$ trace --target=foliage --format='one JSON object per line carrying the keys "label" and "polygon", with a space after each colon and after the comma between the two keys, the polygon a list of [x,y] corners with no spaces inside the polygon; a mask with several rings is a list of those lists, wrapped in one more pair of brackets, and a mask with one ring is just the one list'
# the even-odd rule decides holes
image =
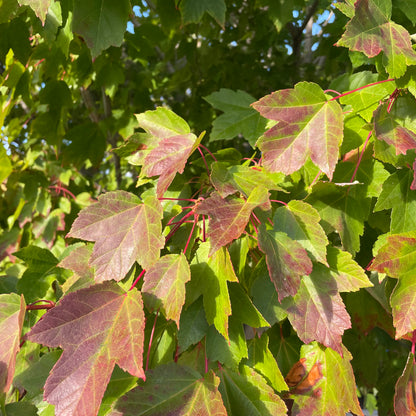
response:
{"label": "foliage", "polygon": [[0,414],[5,415],[247,415],[362,415],[362,406],[381,415],[415,416],[416,291],[414,272],[416,264],[416,82],[416,54],[412,42],[416,21],[416,1],[364,0],[338,2],[295,0],[211,0],[103,1],[0,0],[0,95],[1,109],[0,182]]}

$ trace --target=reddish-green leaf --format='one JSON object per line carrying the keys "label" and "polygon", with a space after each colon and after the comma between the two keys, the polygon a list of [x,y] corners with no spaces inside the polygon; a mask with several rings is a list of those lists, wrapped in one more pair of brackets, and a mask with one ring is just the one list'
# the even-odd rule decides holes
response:
{"label": "reddish-green leaf", "polygon": [[123,191],[115,191],[101,195],[96,203],[82,210],[73,224],[68,236],[95,242],[94,249],[89,264],[96,267],[96,282],[113,279],[117,281],[123,279],[136,260],[144,269],[148,269],[159,258],[160,250],[164,245],[164,241],[161,231],[162,208],[158,200],[151,196],[146,197],[142,203],[136,195]]}
{"label": "reddish-green leaf", "polygon": [[131,5],[128,0],[115,1],[99,0],[91,0],[86,2],[82,0],[74,0],[73,13],[73,31],[81,35],[90,49],[93,58],[97,57],[101,52],[111,46],[120,46],[123,40],[126,28]]}
{"label": "reddish-green leaf", "polygon": [[270,277],[276,288],[278,295],[279,301],[286,297],[297,293],[300,283],[300,276],[312,273],[312,263],[305,249],[296,241],[291,239],[286,233],[273,230],[268,230],[262,225],[259,230],[258,241],[260,250],[266,255],[266,261]]}
{"label": "reddish-green leaf", "polygon": [[219,388],[228,411],[228,415],[251,416],[283,416],[287,414],[287,410],[283,401],[266,382],[261,375],[254,370],[246,366],[241,366],[239,372],[234,372],[226,368],[222,368],[218,374],[221,380]]}
{"label": "reddish-green leaf", "polygon": [[224,337],[228,339],[228,318],[231,313],[231,306],[227,283],[227,281],[238,281],[233,268],[229,254],[225,246],[213,253],[213,255],[208,255],[211,251],[209,242],[207,242],[200,244],[191,265],[191,271],[192,277],[190,282],[187,286],[187,291],[189,291],[196,300],[202,293],[207,322],[211,325],[214,324],[216,328]]}
{"label": "reddish-green leaf", "polygon": [[172,363],[161,366],[149,371],[146,382],[134,389],[118,400],[110,416],[152,416],[173,415],[228,416],[218,390],[219,379],[211,371],[203,376],[190,368]]}
{"label": "reddish-green leaf", "polygon": [[353,370],[350,363],[352,357],[349,351],[342,344],[342,356],[335,352],[329,348],[325,348],[315,343],[302,346],[301,353],[301,357],[306,359],[305,363],[309,372],[315,366],[319,366],[322,377],[313,387],[304,393],[312,392],[312,394],[298,394],[294,396],[295,401],[292,411],[292,416],[309,416],[313,415],[330,416],[343,416],[350,411],[357,415],[363,416],[357,397],[357,390]]}
{"label": "reddish-green leaf", "polygon": [[52,347],[61,347],[64,351],[47,380],[45,387],[45,399],[50,403],[55,404],[56,415],[93,416],[97,414],[102,398],[115,364],[131,374],[145,379],[142,363],[144,332],[145,323],[141,295],[136,289],[127,293],[114,282],[105,282],[66,295],[55,308],[51,309],[32,329],[28,335],[28,340]]}
{"label": "reddish-green leaf", "polygon": [[171,319],[175,321],[178,328],[182,307],[185,301],[185,283],[191,279],[189,264],[184,254],[170,254],[162,257],[145,273],[142,289],[143,299],[149,310],[158,310],[160,307],[166,319]]}
{"label": "reddish-green leaf", "polygon": [[377,110],[374,113],[374,124],[376,137],[381,140],[383,140],[390,145],[394,146],[396,151],[396,155],[401,154],[406,154],[407,150],[416,148],[416,134],[404,126],[399,124],[399,120],[396,119],[395,114],[388,111],[389,102],[379,106]]}
{"label": "reddish-green leaf", "polygon": [[323,91],[317,84],[302,82],[295,85],[295,89],[288,89],[275,92],[257,101],[253,106],[263,116],[272,120],[276,120],[277,124],[265,133],[263,137],[259,139],[257,145],[263,153],[263,165],[271,171],[290,174],[300,169],[305,163],[308,157],[331,179],[338,159],[338,149],[341,144],[343,135],[343,118],[341,106],[335,101],[328,101]]}
{"label": "reddish-green leaf", "polygon": [[410,353],[403,373],[397,381],[395,389],[394,404],[395,414],[402,416],[414,416],[416,413],[416,399],[415,395],[416,387],[416,368],[414,355]]}
{"label": "reddish-green leaf", "polygon": [[187,123],[181,118],[166,108],[159,108],[154,111],[148,111],[144,113],[135,115],[141,127],[153,136],[147,140],[148,144],[144,145],[145,148],[150,147],[142,152],[136,163],[143,165],[140,177],[148,177],[159,176],[157,183],[157,194],[160,198],[170,185],[177,173],[182,173],[188,158],[195,149],[199,142],[194,134],[190,133],[190,129]]}
{"label": "reddish-green leaf", "polygon": [[351,327],[350,317],[338,292],[336,282],[332,277],[320,274],[319,268],[315,268],[310,276],[303,276],[299,290],[288,308],[288,317],[299,337],[305,344],[315,340],[328,347],[342,354],[342,336],[345,330]]}
{"label": "reddish-green leaf", "polygon": [[298,200],[291,200],[287,206],[279,207],[276,211],[273,219],[275,231],[280,231],[284,232],[291,238],[299,242],[305,249],[309,251],[316,260],[327,265],[326,256],[326,248],[328,241],[324,231],[319,223],[321,219],[318,212],[310,205],[305,202]]}
{"label": "reddish-green leaf", "polygon": [[31,7],[35,13],[39,18],[41,20],[42,24],[45,24],[45,21],[48,10],[49,7],[52,2],[52,0],[18,0],[18,2],[20,6],[27,5]]}
{"label": "reddish-green leaf", "polygon": [[391,0],[358,0],[355,4],[355,15],[347,25],[346,30],[342,38],[338,41],[337,45],[347,47],[351,50],[363,52],[369,57],[373,57],[384,51],[383,64],[391,77],[401,77],[405,72],[407,65],[411,65],[416,63],[416,54],[413,50],[410,35],[403,27],[391,21]]}
{"label": "reddish-green leaf", "polygon": [[11,385],[15,371],[16,355],[20,348],[20,337],[23,325],[26,305],[23,295],[19,296],[13,293],[0,295],[0,392],[7,393]]}
{"label": "reddish-green leaf", "polygon": [[253,210],[260,205],[265,206],[270,206],[267,189],[262,186],[257,186],[250,194],[247,200],[230,198],[226,199],[221,197],[218,193],[214,192],[210,197],[202,201],[198,206],[196,210],[196,214],[206,214],[210,216],[209,227],[207,237],[211,243],[211,247],[210,256],[220,248],[230,243],[235,239],[241,236],[244,231]]}

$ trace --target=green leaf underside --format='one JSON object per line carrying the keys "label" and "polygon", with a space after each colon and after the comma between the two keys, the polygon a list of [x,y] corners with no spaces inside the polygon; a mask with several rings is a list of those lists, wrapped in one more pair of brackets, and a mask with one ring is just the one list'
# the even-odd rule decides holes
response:
{"label": "green leaf underside", "polygon": [[2,335],[0,343],[0,391],[7,393],[12,383],[15,369],[16,359],[16,355],[20,348],[20,337],[22,329],[26,306],[24,297],[13,293],[8,294],[0,294],[0,332]]}
{"label": "green leaf underside", "polygon": [[266,261],[270,277],[275,286],[278,296],[279,301],[288,296],[295,296],[300,286],[301,275],[309,275],[312,271],[312,263],[305,249],[296,241],[291,239],[286,233],[272,230],[268,230],[263,225],[259,227],[258,241],[260,250],[266,255]]}
{"label": "green leaf underside", "polygon": [[166,318],[174,320],[178,328],[182,307],[185,301],[185,284],[191,277],[189,265],[184,254],[170,254],[162,257],[146,271],[144,278],[144,283],[142,289],[143,300],[146,305],[151,311],[155,311],[161,308]]}
{"label": "green leaf underside", "polygon": [[96,267],[96,282],[113,279],[118,281],[122,280],[136,260],[144,269],[148,269],[159,257],[160,250],[165,245],[161,230],[162,207],[156,198],[149,196],[141,203],[140,199],[133,194],[123,191],[114,191],[101,195],[96,203],[82,210],[73,224],[68,236],[95,242],[94,249],[89,264]]}
{"label": "green leaf underside", "polygon": [[74,0],[73,31],[81,35],[91,50],[92,56],[95,58],[104,50],[111,46],[120,46],[123,40],[130,10],[130,5],[128,0],[124,0],[113,2],[109,2],[105,0],[92,0],[87,2],[80,0]]}
{"label": "green leaf underside", "polygon": [[207,238],[211,241],[211,247],[210,256],[220,248],[230,243],[235,239],[239,238],[244,231],[254,208],[263,205],[270,206],[267,189],[261,186],[257,186],[250,194],[247,200],[239,199],[228,199],[222,198],[219,194],[215,192],[208,198],[199,203],[196,210],[196,214],[205,214],[210,216],[209,226],[207,234]]}
{"label": "green leaf underside", "polygon": [[296,330],[299,337],[305,344],[313,341],[317,341],[326,346],[342,354],[342,335],[346,329],[351,327],[350,317],[338,292],[336,282],[332,277],[323,275],[315,268],[311,274],[302,278],[301,284],[296,296],[292,300],[290,305],[287,309],[289,319],[293,326]]}
{"label": "green leaf underside", "polygon": [[218,373],[221,383],[219,387],[223,401],[228,411],[228,415],[239,415],[243,416],[254,415],[258,416],[263,415],[287,415],[287,410],[283,401],[257,372],[246,366],[242,366],[241,371],[237,373],[225,368]]}
{"label": "green leaf underside", "polygon": [[208,324],[214,324],[216,329],[228,340],[228,318],[231,314],[231,304],[228,290],[227,281],[238,281],[234,271],[228,251],[224,246],[209,256],[211,250],[209,242],[199,244],[200,245],[191,264],[191,280],[187,286],[187,291],[191,292],[195,298],[199,297],[202,293],[204,307]]}
{"label": "green leaf underside", "polygon": [[338,159],[338,150],[341,144],[343,136],[343,118],[341,106],[335,101],[327,101],[322,89],[316,84],[302,82],[295,85],[295,89],[288,89],[275,92],[254,103],[253,106],[263,117],[278,121],[276,125],[266,132],[256,144],[263,153],[263,166],[273,172],[282,172],[286,174],[290,174],[300,169],[310,156],[313,163],[317,166],[331,179]]}
{"label": "green leaf underside", "polygon": [[53,347],[62,347],[64,352],[52,370],[45,385],[45,398],[50,404],[55,404],[57,414],[64,414],[64,410],[70,414],[95,414],[98,410],[115,364],[131,374],[145,379],[142,360],[144,335],[144,318],[143,307],[140,292],[133,290],[127,293],[114,282],[105,282],[66,295],[57,306],[49,311],[32,329],[28,335],[30,341]]}
{"label": "green leaf underside", "polygon": [[305,416],[317,414],[328,416],[343,416],[350,411],[357,415],[363,416],[358,400],[354,374],[350,362],[352,357],[348,350],[342,345],[342,357],[336,352],[329,348],[325,348],[314,342],[309,345],[302,346],[301,351],[301,357],[305,358],[308,369],[310,370],[314,364],[320,365],[323,376],[322,380],[316,384],[312,391],[312,394],[302,395],[296,395],[292,412],[298,416]]}
{"label": "green leaf underside", "polygon": [[218,390],[219,379],[211,371],[203,377],[197,372],[188,367],[172,363],[160,366],[148,372],[146,382],[126,394],[117,401],[114,411],[109,414],[113,416],[145,416],[161,416],[170,414],[193,415],[208,416],[213,415],[226,416],[227,413]]}
{"label": "green leaf underside", "polygon": [[351,50],[363,52],[370,58],[376,56],[382,51],[384,52],[383,59],[383,64],[391,77],[399,77],[404,74],[407,65],[416,64],[416,54],[413,50],[409,33],[401,26],[391,21],[391,3],[386,0],[379,1],[371,0],[360,0],[355,3],[355,15],[347,25],[345,33],[338,42],[337,45],[347,47]]}

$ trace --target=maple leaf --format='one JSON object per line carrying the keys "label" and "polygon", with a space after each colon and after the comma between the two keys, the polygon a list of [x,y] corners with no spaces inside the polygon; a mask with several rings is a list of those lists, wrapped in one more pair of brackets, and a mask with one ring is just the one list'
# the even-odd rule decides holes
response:
{"label": "maple leaf", "polygon": [[136,196],[124,191],[114,191],[101,195],[96,203],[81,210],[73,224],[67,237],[79,238],[90,241],[96,241],[90,261],[90,266],[96,266],[96,282],[113,279],[117,281],[123,279],[136,260],[144,269],[148,269],[159,257],[160,250],[164,245],[164,239],[161,233],[161,221],[163,210],[158,200],[152,196],[146,197],[143,202]]}
{"label": "maple leaf", "polygon": [[168,364],[159,366],[148,372],[146,382],[137,387],[118,399],[110,416],[154,416],[171,415],[228,416],[218,389],[219,379],[211,370],[203,377],[197,372],[191,368],[173,363]]}
{"label": "maple leaf", "polygon": [[396,382],[394,400],[394,409],[396,415],[411,416],[416,414],[416,402],[415,398],[416,382],[416,368],[414,355],[410,352],[403,373]]}
{"label": "maple leaf", "polygon": [[406,169],[400,169],[390,175],[384,183],[382,191],[374,208],[374,212],[392,208],[391,214],[390,233],[395,234],[415,230],[416,228],[416,217],[414,213],[416,209],[416,194],[410,189],[413,181],[413,171]]}
{"label": "maple leaf", "polygon": [[267,189],[262,186],[257,186],[250,194],[247,200],[239,199],[228,199],[222,198],[216,191],[208,198],[199,203],[195,211],[198,214],[206,214],[210,216],[209,229],[208,227],[207,237],[211,242],[210,256],[220,248],[240,237],[244,231],[253,210],[259,206],[266,207],[270,207]]}
{"label": "maple leaf", "polygon": [[194,299],[198,298],[202,293],[205,312],[207,321],[210,325],[214,324],[216,329],[228,340],[228,318],[231,314],[231,304],[228,290],[227,281],[238,281],[234,271],[228,251],[224,246],[209,256],[211,250],[209,242],[199,244],[200,245],[191,264],[191,280],[187,286],[187,290]]}
{"label": "maple leaf", "polygon": [[114,282],[105,282],[66,295],[60,301],[57,306],[47,312],[43,317],[32,329],[27,336],[30,341],[53,347],[63,347],[63,353],[51,372],[46,382],[44,396],[49,403],[54,404],[57,416],[96,416],[103,394],[110,379],[115,363],[130,374],[145,379],[142,362],[145,323],[141,295],[136,289],[127,293]]}
{"label": "maple leaf", "polygon": [[1,336],[0,347],[0,392],[8,392],[13,380],[15,370],[16,356],[20,348],[20,335],[22,330],[26,307],[25,301],[23,295],[20,296],[11,292],[10,294],[0,294],[0,332]]}
{"label": "maple leaf", "polygon": [[407,150],[416,149],[416,134],[404,126],[400,125],[399,120],[397,120],[394,113],[388,112],[389,103],[385,103],[378,107],[374,114],[374,130],[377,138],[384,141],[390,145],[394,146],[397,155],[402,154],[406,154]]}
{"label": "maple leaf", "polygon": [[221,382],[219,387],[229,415],[287,415],[287,410],[283,401],[273,390],[267,383],[265,379],[253,369],[243,364],[237,373],[229,369],[223,368],[219,371],[219,375]]}
{"label": "maple leaf", "polygon": [[311,394],[295,394],[292,412],[292,416],[308,416],[312,415],[333,416],[343,416],[350,411],[357,415],[364,416],[358,401],[356,385],[353,370],[350,362],[352,357],[349,351],[341,344],[342,350],[340,355],[329,348],[322,347],[318,343],[314,342],[308,345],[303,345],[301,349],[301,357],[305,359],[305,364],[309,372],[314,366],[319,365],[323,376],[313,387]]}
{"label": "maple leaf", "polygon": [[275,126],[270,129],[258,140],[257,145],[262,152],[263,165],[272,172],[282,172],[286,174],[290,174],[300,169],[305,163],[308,157],[331,179],[338,159],[338,153],[343,137],[343,118],[341,106],[335,101],[328,101],[322,89],[317,84],[302,82],[295,85],[294,89],[281,90],[264,97],[252,105],[262,116],[278,122]]}
{"label": "maple leaf", "polygon": [[309,251],[316,260],[327,265],[325,253],[328,240],[324,231],[319,223],[321,219],[317,210],[310,205],[303,201],[296,200],[292,200],[285,206],[279,207],[275,212],[273,219],[275,231],[280,231],[284,232],[291,238],[299,242],[305,249]]}
{"label": "maple leaf", "polygon": [[372,0],[358,0],[355,4],[355,15],[347,25],[346,30],[341,39],[337,42],[336,46],[344,46],[354,51],[362,52],[370,58],[374,57],[383,51],[383,64],[391,77],[401,77],[406,71],[407,65],[411,65],[416,63],[416,54],[413,50],[410,35],[403,27],[391,21],[391,1],[387,0],[376,1]]}
{"label": "maple leaf", "polygon": [[349,188],[326,182],[318,182],[313,188],[313,192],[307,197],[305,201],[312,205],[319,213],[322,220],[321,224],[327,233],[334,231],[338,232],[344,249],[352,253],[358,252],[360,246],[360,237],[364,231],[364,221],[368,216],[370,207],[371,199],[365,197],[365,189],[360,189],[355,191]]}
{"label": "maple leaf", "polygon": [[140,153],[140,158],[136,160],[136,164],[142,165],[142,170],[139,177],[148,177],[159,176],[157,183],[157,196],[161,197],[167,189],[178,172],[182,173],[186,164],[187,159],[196,148],[202,138],[197,139],[195,135],[191,133],[188,124],[181,118],[166,108],[159,108],[154,111],[150,111],[140,114],[135,115],[141,127],[153,136],[149,138],[144,137],[142,140],[148,143],[150,148]]}
{"label": "maple leaf", "polygon": [[164,256],[157,261],[144,275],[144,283],[142,287],[142,291],[143,299],[147,307],[151,310],[158,310],[160,307],[166,318],[174,320],[178,328],[181,314],[182,307],[185,301],[185,283],[190,280],[191,276],[188,262],[184,254],[173,254]]}
{"label": "maple leaf", "polygon": [[342,335],[345,329],[351,328],[350,316],[346,310],[341,298],[338,292],[335,280],[330,276],[326,276],[321,274],[315,267],[311,274],[302,278],[301,284],[297,293],[287,308],[288,316],[289,320],[296,331],[299,337],[305,344],[315,340],[328,347],[342,354]]}
{"label": "maple leaf", "polygon": [[300,283],[300,276],[312,273],[312,263],[305,249],[296,241],[291,239],[286,233],[273,230],[268,230],[262,225],[259,229],[258,240],[259,248],[266,256],[266,261],[270,277],[275,286],[278,296],[279,301],[286,297],[297,293]]}

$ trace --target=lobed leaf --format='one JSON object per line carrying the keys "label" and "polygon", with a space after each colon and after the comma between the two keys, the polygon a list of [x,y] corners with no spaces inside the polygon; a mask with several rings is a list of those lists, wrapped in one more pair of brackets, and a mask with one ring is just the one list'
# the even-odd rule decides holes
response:
{"label": "lobed leaf", "polygon": [[347,25],[346,30],[341,39],[337,42],[336,46],[344,46],[354,51],[361,51],[369,57],[374,57],[383,51],[383,64],[391,77],[400,77],[405,73],[407,65],[411,65],[416,63],[416,54],[413,50],[410,35],[403,27],[391,21],[391,10],[392,6],[390,0],[358,0],[355,4],[355,14]]}
{"label": "lobed leaf", "polygon": [[257,186],[250,194],[246,201],[242,199],[225,199],[215,192],[208,198],[199,203],[195,211],[198,214],[205,214],[210,216],[209,229],[208,227],[207,237],[211,242],[210,256],[216,251],[241,236],[246,227],[252,212],[258,206],[266,206],[270,207],[268,192],[263,186]]}
{"label": "lobed leaf", "polygon": [[198,23],[202,18],[205,12],[209,14],[216,20],[219,25],[224,26],[225,22],[226,5],[224,0],[184,0],[180,2],[179,8],[181,12],[184,24],[193,23]]}
{"label": "lobed leaf", "polygon": [[161,234],[161,221],[163,210],[158,200],[151,196],[146,197],[143,202],[133,194],[123,191],[114,191],[101,195],[96,203],[82,210],[72,225],[71,229],[67,236],[95,242],[94,249],[90,261],[90,266],[96,266],[96,282],[113,279],[117,281],[123,279],[136,260],[144,269],[148,269],[159,258],[160,250],[164,245],[164,240]]}
{"label": "lobed leaf", "polygon": [[319,268],[314,268],[313,272],[308,276],[303,276],[299,290],[287,308],[288,316],[289,320],[296,331],[300,339],[306,344],[312,341],[317,341],[342,355],[342,336],[345,330],[351,327],[350,317],[338,292],[335,280],[331,277],[323,275],[319,272]]}
{"label": "lobed leaf", "polygon": [[113,411],[108,415],[113,416],[153,416],[172,415],[227,416],[218,388],[219,380],[211,370],[203,377],[197,372],[187,367],[171,363],[160,366],[148,372],[146,382],[132,390],[118,400]]}
{"label": "lobed leaf", "polygon": [[142,287],[142,295],[145,303],[149,310],[153,311],[161,308],[166,318],[174,320],[178,328],[181,315],[182,307],[185,301],[185,283],[190,280],[191,276],[189,265],[185,256],[182,252],[181,254],[174,254],[166,255],[161,258],[147,270],[144,276],[144,283]]}
{"label": "lobed leaf", "polygon": [[41,21],[44,26],[45,22],[45,21],[48,10],[52,2],[52,0],[18,0],[19,5],[22,6],[26,5],[31,7],[35,13],[36,15]]}
{"label": "lobed leaf", "polygon": [[335,101],[328,101],[323,91],[317,84],[302,82],[295,85],[294,89],[279,90],[261,99],[252,105],[262,116],[272,120],[276,120],[277,124],[266,132],[256,144],[263,153],[263,165],[272,172],[282,172],[286,174],[290,174],[300,169],[306,163],[308,156],[331,180],[338,158],[338,152],[343,138],[343,116],[341,106]]}
{"label": "lobed leaf", "polygon": [[273,230],[267,230],[263,224],[259,229],[258,240],[259,248],[266,256],[266,261],[270,277],[275,286],[278,296],[279,301],[288,296],[296,294],[299,288],[301,275],[309,275],[312,271],[312,263],[305,249],[296,241],[291,239],[286,233]]}
{"label": "lobed leaf", "polygon": [[20,348],[20,338],[25,315],[26,305],[23,295],[20,296],[14,293],[8,294],[0,294],[0,391],[6,393],[9,391],[14,376],[16,360],[16,355]]}
{"label": "lobed leaf", "polygon": [[96,416],[98,409],[115,364],[131,374],[144,379],[143,363],[144,317],[141,295],[136,289],[127,293],[114,282],[105,282],[79,291],[70,293],[63,297],[57,306],[52,309],[32,328],[27,337],[30,341],[53,347],[62,347],[64,352],[52,370],[45,385],[45,398],[49,403],[54,404],[57,416],[77,415],[82,416]]}
{"label": "lobed leaf", "polygon": [[323,377],[317,384],[313,386],[312,394],[298,394],[294,396],[294,404],[292,410],[292,416],[308,416],[317,414],[324,416],[343,416],[350,411],[357,415],[364,416],[358,401],[356,385],[353,370],[350,362],[352,357],[349,351],[342,344],[342,350],[340,355],[329,348],[324,348],[315,342],[301,347],[301,356],[306,359],[307,368],[310,369],[315,365],[320,365]]}

